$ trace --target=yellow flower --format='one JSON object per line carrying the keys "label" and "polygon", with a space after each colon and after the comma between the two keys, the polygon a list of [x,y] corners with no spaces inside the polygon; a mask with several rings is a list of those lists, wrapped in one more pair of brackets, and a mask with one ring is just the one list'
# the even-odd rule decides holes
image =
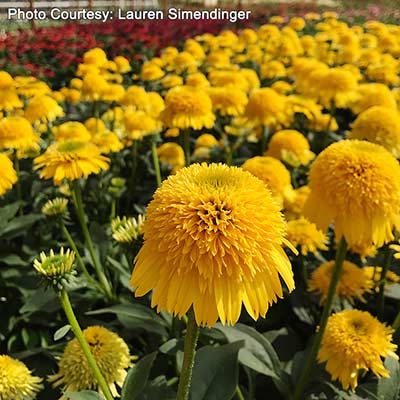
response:
{"label": "yellow flower", "polygon": [[117,71],[122,74],[129,72],[131,69],[130,63],[128,59],[122,56],[116,56],[114,59],[114,61],[117,67]]}
{"label": "yellow flower", "polygon": [[13,87],[14,87],[14,81],[12,77],[8,72],[4,71],[0,71],[0,90],[2,91],[5,89],[9,89]]}
{"label": "yellow flower", "polygon": [[0,197],[8,190],[12,188],[13,184],[17,182],[18,178],[15,170],[11,161],[6,154],[0,153],[0,169],[1,173],[0,178]]}
{"label": "yellow flower", "polygon": [[[379,286],[381,278],[382,268],[383,267],[377,266],[365,266],[363,269],[365,273],[372,281],[374,284],[376,292],[377,291],[379,290]],[[400,282],[400,277],[395,273],[389,270],[387,272],[386,270],[385,283],[387,285],[388,285]]]}
{"label": "yellow flower", "polygon": [[287,225],[287,239],[292,245],[296,247],[300,247],[302,255],[307,255],[307,253],[316,253],[318,249],[323,250],[328,250],[327,244],[328,240],[327,236],[321,231],[317,229],[316,225],[310,222],[306,218],[302,218],[289,221]]}
{"label": "yellow flower", "polygon": [[161,113],[161,118],[166,126],[174,128],[179,128],[183,129],[192,128],[196,130],[202,129],[203,127],[212,128],[214,124],[215,116],[212,111],[212,104],[210,98],[206,92],[201,89],[188,86],[180,86],[169,90],[165,99],[165,108]]}
{"label": "yellow flower", "polygon": [[144,244],[136,258],[131,283],[136,289],[134,294],[141,297],[153,289],[152,306],[181,317],[193,306],[197,324],[211,326],[220,318],[222,323],[235,324],[240,315],[243,303],[251,318],[264,317],[270,305],[283,295],[280,274],[291,292],[294,288],[293,275],[289,261],[281,246],[284,242],[285,223],[276,204],[262,182],[239,168],[218,164],[208,164],[202,163],[179,170],[177,174],[169,177],[156,192],[147,210],[147,217],[144,227]]}
{"label": "yellow flower", "polygon": [[272,24],[280,24],[286,21],[284,19],[282,16],[276,15],[278,16],[274,16],[270,17],[269,22]]}
{"label": "yellow flower", "polygon": [[270,88],[261,88],[253,91],[250,96],[245,111],[245,116],[251,121],[258,125],[262,125],[267,126],[272,129],[281,122],[286,120],[285,111],[285,97],[279,94]]}
{"label": "yellow flower", "polygon": [[[352,303],[356,299],[362,301],[366,300],[362,297],[365,293],[370,292],[373,285],[371,280],[362,268],[360,268],[355,264],[348,261],[344,261],[343,268],[335,294],[337,296],[341,299],[346,299]],[[327,296],[330,284],[332,273],[335,263],[335,261],[329,261],[320,265],[312,274],[308,284],[309,290],[318,292],[321,296],[320,302],[323,303]]]}
{"label": "yellow flower", "polygon": [[295,130],[282,130],[273,134],[269,142],[266,155],[276,158],[283,161],[292,166],[297,167],[300,165],[306,165],[315,157],[314,153],[310,151],[309,143],[302,133]]}
{"label": "yellow flower", "polygon": [[22,108],[23,106],[23,102],[22,102],[13,88],[9,89],[0,89],[1,90],[0,103],[0,111],[4,110],[5,111],[10,111],[16,109]]}
{"label": "yellow flower", "polygon": [[143,226],[145,219],[144,215],[139,215],[137,219],[133,217],[129,217],[124,216],[122,219],[119,217],[114,218],[111,223],[112,237],[118,242],[124,243],[128,243],[133,241],[137,239],[143,232]]}
{"label": "yellow flower", "polygon": [[247,160],[242,166],[242,168],[263,181],[272,193],[275,200],[282,206],[284,198],[290,194],[292,190],[290,174],[284,165],[278,160],[272,157],[264,156],[257,156]]}
{"label": "yellow flower", "polygon": [[0,149],[4,149],[6,148],[19,150],[23,152],[30,149],[38,150],[39,148],[38,144],[39,138],[34,132],[30,123],[27,119],[17,116],[12,116],[0,119]]}
{"label": "yellow flower", "polygon": [[372,245],[368,245],[356,243],[353,243],[353,244],[349,246],[349,251],[359,255],[361,259],[362,262],[365,262],[366,258],[369,257],[373,257],[377,254],[377,250],[376,246]]}
{"label": "yellow flower", "polygon": [[148,81],[157,80],[161,78],[165,75],[164,71],[157,65],[150,61],[143,64],[141,69],[140,78],[145,81]]}
{"label": "yellow flower", "polygon": [[82,88],[81,90],[83,99],[89,101],[94,101],[101,100],[103,95],[107,88],[108,84],[105,78],[98,73],[89,73],[84,76],[82,84]]}
{"label": "yellow flower", "polygon": [[212,86],[221,87],[232,87],[238,90],[241,90],[245,92],[249,91],[249,84],[244,74],[240,72],[223,70],[221,71],[210,71],[208,78]]}
{"label": "yellow flower", "polygon": [[198,64],[198,60],[190,53],[186,51],[182,51],[174,56],[167,68],[168,70],[173,71],[177,74],[190,73],[196,72]]}
{"label": "yellow flower", "polygon": [[286,95],[292,92],[293,90],[293,88],[291,84],[285,81],[275,81],[271,86],[271,88],[277,92],[277,93],[282,95]]}
{"label": "yellow flower", "polygon": [[80,90],[75,89],[71,88],[61,88],[60,91],[64,97],[65,101],[71,103],[71,104],[75,104],[78,103],[81,98],[81,94]]}
{"label": "yellow flower", "polygon": [[17,94],[21,95],[27,98],[31,98],[33,97],[40,96],[51,93],[51,89],[45,82],[39,81],[35,78],[31,77],[15,77],[15,85]]}
{"label": "yellow flower", "polygon": [[68,199],[60,197],[57,197],[53,199],[46,202],[42,208],[41,211],[44,215],[49,216],[64,215],[67,211]]}
{"label": "yellow flower", "polygon": [[382,106],[387,108],[396,109],[397,107],[395,98],[390,90],[386,85],[379,83],[368,83],[359,85],[357,92],[358,97],[351,106],[352,111],[356,114],[358,114],[364,111],[373,106]]}
{"label": "yellow flower", "polygon": [[237,116],[243,114],[245,107],[247,103],[247,97],[245,92],[238,90],[234,88],[226,87],[212,87],[207,90],[208,95],[209,95],[212,102],[213,111],[216,112],[218,111],[222,116],[226,115]]}
{"label": "yellow flower", "polygon": [[168,89],[173,87],[182,85],[183,83],[183,79],[181,76],[173,74],[172,74],[165,76],[161,81],[163,87]]}
{"label": "yellow flower", "polygon": [[64,116],[64,112],[63,110],[54,99],[46,95],[40,95],[32,98],[29,102],[25,112],[25,117],[32,123],[41,121],[44,122],[52,121],[59,117]]}
{"label": "yellow flower", "polygon": [[68,248],[65,253],[62,247],[59,254],[55,254],[51,248],[50,252],[48,257],[44,252],[40,253],[40,259],[34,259],[33,266],[40,276],[48,281],[52,285],[57,285],[58,289],[62,289],[64,281],[68,281],[72,276],[76,275],[74,262],[75,258],[75,253]]}
{"label": "yellow flower", "polygon": [[161,129],[161,123],[157,120],[151,117],[142,111],[126,111],[124,116],[125,130],[128,138],[132,140],[141,140],[144,136],[149,135],[157,134]]}
{"label": "yellow flower", "polygon": [[119,84],[113,84],[107,83],[109,84],[105,85],[102,91],[101,96],[101,100],[111,102],[118,102],[123,98],[125,94],[125,90],[123,86]]}
{"label": "yellow flower", "polygon": [[325,231],[333,220],[336,236],[339,240],[343,235],[349,245],[355,244],[374,245],[378,247],[393,239],[392,228],[400,226],[399,216],[400,208],[400,167],[397,161],[389,152],[379,145],[363,141],[353,140],[344,140],[333,144],[320,153],[312,165],[309,174],[311,192],[305,204],[304,214],[321,229]]}
{"label": "yellow flower", "polygon": [[296,219],[302,216],[304,205],[310,193],[310,188],[306,185],[299,188],[293,190],[290,196],[285,197],[284,202],[284,211],[286,219],[289,220]]}
{"label": "yellow flower", "polygon": [[[91,326],[82,331],[87,342],[100,370],[106,381],[114,397],[118,396],[117,386],[122,387],[127,374],[127,369],[132,366],[132,362],[135,358],[130,355],[129,349],[124,340],[115,333],[101,326]],[[54,387],[62,386],[63,391],[95,390],[101,393],[98,383],[77,339],[75,338],[68,343],[58,363],[59,371],[55,374],[48,377],[48,381],[53,382]],[[60,399],[66,399],[64,396]]]}
{"label": "yellow flower", "polygon": [[175,143],[169,142],[161,145],[157,148],[157,152],[160,162],[167,164],[173,168],[172,171],[174,173],[185,165],[185,159],[184,152],[181,146]]}
{"label": "yellow flower", "polygon": [[113,132],[107,131],[100,131],[102,132],[95,133],[92,137],[91,142],[96,145],[99,149],[101,153],[106,154],[113,152],[117,152],[123,148],[123,145],[120,140],[117,134]]}
{"label": "yellow flower", "polygon": [[358,384],[358,375],[360,370],[365,372],[369,370],[379,378],[384,377],[389,377],[389,371],[385,369],[381,357],[391,357],[397,360],[398,356],[395,353],[397,346],[391,342],[393,330],[383,324],[367,312],[358,310],[345,310],[329,317],[326,329],[318,355],[318,362],[326,362],[326,369],[330,374],[333,380],[338,379],[346,391],[349,387],[354,391]]}
{"label": "yellow flower", "polygon": [[192,55],[196,60],[200,60],[204,59],[205,55],[204,49],[203,48],[196,40],[192,39],[187,39],[185,42],[184,46],[184,50]]}
{"label": "yellow flower", "polygon": [[292,17],[289,22],[289,26],[296,31],[300,31],[304,29],[305,25],[305,22],[303,18],[299,17]]}
{"label": "yellow flower", "polygon": [[106,157],[101,155],[100,150],[92,143],[73,140],[69,140],[51,145],[46,149],[45,153],[34,159],[35,170],[43,168],[40,174],[40,178],[48,179],[53,178],[54,185],[60,185],[64,179],[75,180],[89,175],[93,173],[98,173],[102,170],[108,169],[110,160]]}
{"label": "yellow flower", "polygon": [[74,139],[82,141],[89,141],[91,138],[91,134],[87,129],[84,124],[76,121],[69,121],[52,128],[52,130],[56,141],[61,141]]}
{"label": "yellow flower", "polygon": [[210,148],[214,146],[218,146],[219,144],[218,140],[212,135],[210,134],[202,134],[196,139],[195,148],[204,147]]}
{"label": "yellow flower", "polygon": [[201,87],[205,88],[210,86],[210,82],[208,81],[206,76],[201,73],[197,72],[195,73],[189,74],[186,79],[186,85],[188,86]]}
{"label": "yellow flower", "polygon": [[31,400],[36,399],[36,393],[40,391],[43,387],[41,383],[42,379],[33,375],[23,362],[14,359],[6,355],[0,355],[0,385],[1,393],[0,391],[1,400]]}
{"label": "yellow flower", "polygon": [[284,77],[286,76],[286,69],[283,63],[277,60],[273,60],[265,63],[261,64],[260,69],[260,75],[262,79],[272,79]]}
{"label": "yellow flower", "polygon": [[120,102],[122,105],[135,109],[145,110],[149,103],[148,93],[141,87],[133,85],[133,86],[128,87],[125,93],[124,97]]}
{"label": "yellow flower", "polygon": [[96,66],[100,66],[100,67],[108,61],[107,56],[103,49],[97,47],[90,50],[84,53],[83,58],[83,62],[86,64],[92,64]]}
{"label": "yellow flower", "polygon": [[340,128],[339,127],[335,118],[328,114],[319,113],[314,116],[314,117],[309,123],[309,128],[317,132],[324,132],[328,130],[331,131],[336,131]]}
{"label": "yellow flower", "polygon": [[373,106],[362,112],[353,123],[348,137],[352,139],[364,139],[382,146],[392,153],[395,158],[400,158],[400,114],[396,108],[389,108],[381,106]]}

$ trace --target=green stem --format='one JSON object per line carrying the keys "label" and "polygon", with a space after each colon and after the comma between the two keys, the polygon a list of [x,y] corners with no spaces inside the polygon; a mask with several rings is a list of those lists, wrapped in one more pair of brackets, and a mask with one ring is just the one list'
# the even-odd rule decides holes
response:
{"label": "green stem", "polygon": [[100,283],[103,288],[106,295],[109,299],[113,299],[112,291],[107,278],[104,273],[104,272],[95,252],[91,238],[86,221],[86,216],[84,211],[82,197],[79,185],[79,183],[75,181],[73,185],[72,190],[73,199],[75,207],[82,230],[85,239],[88,247],[89,252],[91,256],[94,267]]}
{"label": "green stem", "polygon": [[347,244],[344,238],[342,236],[336,254],[336,258],[335,265],[333,269],[329,288],[322,315],[320,320],[319,329],[314,338],[308,359],[298,382],[291,400],[297,400],[301,399],[304,390],[308,382],[312,368],[315,362],[325,331],[328,320],[332,309],[333,301],[338,283],[341,275],[343,264],[347,250]]}
{"label": "green stem", "polygon": [[391,251],[389,247],[390,246],[386,246],[384,250],[384,256],[382,264],[382,268],[380,278],[378,298],[378,308],[377,315],[380,320],[382,320],[384,315],[385,297],[385,285],[387,272],[389,268],[390,264],[391,256]]}
{"label": "green stem", "polygon": [[114,196],[111,201],[111,206],[110,217],[110,221],[111,221],[115,218],[116,212],[116,199]]}
{"label": "green stem", "polygon": [[182,131],[183,137],[183,144],[185,156],[185,165],[188,166],[190,165],[191,154],[190,151],[190,130],[188,129],[186,129]]}
{"label": "green stem", "polygon": [[93,373],[106,400],[114,400],[109,387],[98,366],[96,360],[93,355],[76,318],[73,310],[67,293],[65,289],[63,289],[60,294],[60,301],[70,325],[73,332],[81,347],[84,354]]}
{"label": "green stem", "polygon": [[62,231],[68,242],[70,247],[71,247],[75,254],[79,265],[83,273],[89,282],[90,282],[97,285],[97,283],[90,275],[86,267],[74,241],[68,230],[65,225],[63,220],[61,219],[60,223]]}
{"label": "green stem", "polygon": [[394,322],[393,323],[392,328],[393,326],[394,331],[397,331],[400,327],[400,312],[399,312],[396,317]]}
{"label": "green stem", "polygon": [[239,400],[245,400],[244,396],[241,390],[239,385],[237,385],[236,388],[235,392],[236,396]]}
{"label": "green stem", "polygon": [[155,170],[156,177],[157,187],[160,187],[161,185],[161,176],[159,160],[157,152],[156,143],[156,138],[154,137],[155,138],[151,138],[151,148],[153,161],[153,165]]}
{"label": "green stem", "polygon": [[177,400],[188,400],[189,391],[191,380],[197,341],[199,333],[199,329],[196,322],[194,312],[192,307],[188,313],[188,320],[187,329],[185,337],[184,348],[184,355],[181,373],[179,381],[178,391],[177,396]]}

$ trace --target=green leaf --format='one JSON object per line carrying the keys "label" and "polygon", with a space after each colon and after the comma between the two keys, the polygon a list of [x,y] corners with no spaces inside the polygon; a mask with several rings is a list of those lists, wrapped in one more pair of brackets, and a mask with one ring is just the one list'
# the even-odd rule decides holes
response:
{"label": "green leaf", "polygon": [[192,380],[190,391],[190,400],[230,400],[234,394],[236,386],[238,382],[238,355],[239,351],[244,345],[244,341],[240,341],[218,347],[208,346],[202,347],[196,354]]}
{"label": "green leaf", "polygon": [[154,352],[144,357],[130,369],[123,385],[121,396],[121,400],[133,400],[137,399],[142,392],[148,380],[151,368],[158,352]]}
{"label": "green leaf", "polygon": [[68,333],[71,328],[71,325],[67,324],[57,330],[54,335],[54,341],[57,341],[61,339]]}
{"label": "green leaf", "polygon": [[93,391],[87,390],[83,391],[77,392],[68,392],[64,393],[64,396],[71,400],[103,400],[103,397],[98,393]]}
{"label": "green leaf", "polygon": [[[26,300],[24,305],[21,307],[20,312],[22,314],[27,313],[31,313],[39,311],[52,312],[54,311],[55,307],[59,308],[59,303],[57,300],[57,296],[55,292],[51,290],[47,290],[39,288],[31,294]],[[44,307],[48,305],[50,306],[50,308]]]}
{"label": "green leaf", "polygon": [[234,327],[224,326],[219,323],[214,327],[221,331],[230,343],[232,343],[240,340],[244,340],[244,346],[239,353],[239,362],[248,367],[264,375],[278,379],[281,377],[282,368],[279,359],[271,343],[261,334],[251,327],[238,323]]}
{"label": "green leaf", "polygon": [[162,336],[166,336],[168,335],[166,322],[161,318],[152,310],[140,304],[134,303],[136,304],[121,304],[97,310],[88,312],[85,314],[92,315],[110,313],[116,314],[121,323],[130,329],[143,329],[150,332],[156,333]]}
{"label": "green leaf", "polygon": [[5,255],[0,257],[0,262],[1,262],[9,266],[23,266],[27,264],[27,262],[23,260],[20,256],[13,254],[8,254],[10,255]]}
{"label": "green leaf", "polygon": [[0,237],[3,237],[7,235],[7,239],[11,239],[16,237],[20,235],[26,234],[27,230],[36,222],[44,217],[40,214],[29,214],[27,215],[20,216],[13,219],[5,226],[0,230]]}
{"label": "green leaf", "polygon": [[143,396],[141,396],[140,400],[161,400],[159,399],[166,400],[176,400],[176,394],[174,390],[169,386],[165,376],[161,375],[156,378],[147,385],[144,391]]}
{"label": "green leaf", "polygon": [[384,363],[386,369],[390,372],[390,376],[387,378],[383,378],[379,379],[377,386],[377,398],[384,400],[394,400],[399,399],[400,389],[400,368],[398,360],[391,357],[387,357]]}
{"label": "green leaf", "polygon": [[8,221],[16,215],[21,204],[22,203],[18,201],[0,208],[0,230],[4,228],[3,227],[7,225]]}

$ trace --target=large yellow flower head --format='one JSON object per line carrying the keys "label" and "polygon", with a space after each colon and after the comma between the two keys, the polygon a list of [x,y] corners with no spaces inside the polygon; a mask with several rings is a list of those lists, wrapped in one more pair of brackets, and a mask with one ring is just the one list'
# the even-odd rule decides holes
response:
{"label": "large yellow flower head", "polygon": [[[355,299],[362,301],[364,301],[363,295],[371,290],[373,283],[372,281],[362,268],[360,268],[355,264],[345,260],[343,264],[343,269],[335,294],[341,300],[346,299],[351,302]],[[321,304],[325,301],[328,293],[335,261],[330,261],[322,264],[312,273],[309,283],[309,289],[312,291],[317,291],[321,296]]]}
{"label": "large yellow flower head", "polygon": [[31,149],[39,149],[38,142],[39,138],[32,129],[32,126],[28,120],[22,117],[16,116],[10,116],[0,120],[0,149],[13,149],[23,151]]}
{"label": "large yellow flower head", "polygon": [[0,355],[0,400],[31,400],[36,399],[36,394],[42,387],[41,383],[42,379],[32,375],[30,371],[23,362],[14,359],[6,355]]}
{"label": "large yellow flower head", "polygon": [[356,114],[358,114],[366,110],[371,107],[376,106],[382,106],[387,108],[396,109],[397,107],[395,98],[393,94],[387,86],[381,83],[368,83],[359,85],[357,92],[357,98],[351,106],[352,111]]}
{"label": "large yellow flower head", "polygon": [[400,114],[396,108],[389,108],[382,106],[373,106],[362,112],[356,119],[352,125],[350,133],[348,137],[354,139],[363,139],[375,143],[380,144],[393,154],[396,158],[400,158]]}
{"label": "large yellow flower head", "polygon": [[106,157],[101,155],[100,150],[92,143],[73,140],[69,140],[58,143],[49,146],[44,154],[34,159],[35,169],[43,168],[40,174],[41,178],[48,179],[53,178],[54,185],[60,185],[64,179],[73,180],[88,176],[93,173],[98,173],[102,170],[108,169],[110,160]]}
{"label": "large yellow flower head", "polygon": [[310,151],[310,147],[308,142],[304,135],[298,131],[289,129],[279,131],[273,134],[268,145],[268,149],[266,155],[276,158],[283,161],[292,166],[296,167],[300,165],[306,165],[315,157],[314,153]]}
{"label": "large yellow flower head", "polygon": [[318,355],[319,362],[326,362],[326,369],[330,374],[333,380],[338,379],[345,390],[350,388],[354,391],[358,384],[358,375],[361,369],[365,372],[369,370],[379,377],[389,377],[389,371],[385,369],[381,357],[392,357],[398,360],[398,356],[395,353],[397,346],[391,342],[393,330],[383,324],[366,311],[354,310],[345,310],[329,317],[326,329]]}
{"label": "large yellow flower head", "polygon": [[52,121],[59,117],[64,116],[64,112],[63,110],[54,99],[49,96],[45,95],[39,95],[32,98],[29,102],[25,112],[25,117],[32,123],[41,121],[43,122]]}
{"label": "large yellow flower head", "polygon": [[0,102],[0,111],[9,111],[23,107],[23,103],[18,96],[16,92],[13,88],[9,88],[11,89],[0,89],[1,91]]}
{"label": "large yellow flower head", "polygon": [[17,175],[15,170],[11,161],[6,154],[0,153],[0,172],[1,170],[0,179],[0,196],[2,196],[7,190],[11,189],[13,185],[17,180]]}
{"label": "large yellow flower head", "polygon": [[283,163],[273,157],[265,156],[256,156],[245,161],[242,168],[263,181],[271,191],[273,196],[281,206],[285,197],[289,196],[292,192],[291,179],[289,171],[286,168]]}
{"label": "large yellow flower head", "polygon": [[[116,386],[122,387],[124,381],[127,374],[127,370],[132,364],[134,358],[130,354],[129,348],[123,339],[116,334],[101,326],[90,326],[82,332],[96,361],[98,366],[114,397],[118,396],[118,392]],[[77,339],[75,338],[68,343],[58,363],[59,369],[58,373],[48,377],[48,381],[53,382],[53,387],[62,386],[64,391],[71,391],[92,390],[101,391],[98,385],[98,383]]]}
{"label": "large yellow flower head", "polygon": [[211,326],[220,318],[222,323],[234,324],[239,318],[243,304],[252,318],[264,317],[270,305],[283,295],[280,275],[291,292],[294,288],[293,275],[289,261],[282,248],[284,243],[285,223],[277,205],[263,183],[240,168],[217,164],[204,164],[196,164],[178,171],[176,175],[170,176],[157,191],[147,210],[147,217],[144,227],[144,244],[136,258],[131,283],[136,289],[135,296],[142,296],[153,289],[152,306],[157,306],[159,311],[163,309],[181,317],[193,306],[197,324]]}
{"label": "large yellow flower head", "polygon": [[161,118],[166,126],[174,128],[179,128],[183,129],[192,128],[196,130],[202,129],[203,127],[212,128],[215,120],[215,116],[212,111],[212,103],[210,98],[206,92],[201,89],[188,86],[180,86],[169,90],[165,99],[165,108],[161,113]]}
{"label": "large yellow flower head", "polygon": [[250,96],[245,111],[245,116],[251,121],[258,125],[264,125],[271,128],[278,124],[285,119],[285,97],[279,94],[270,88],[261,88],[253,91]]}
{"label": "large yellow flower head", "polygon": [[247,103],[247,98],[246,93],[240,90],[233,88],[227,87],[211,87],[207,91],[211,99],[214,112],[219,112],[222,116],[226,115],[237,116],[243,114],[245,107]]}
{"label": "large yellow flower head", "polygon": [[364,141],[354,140],[345,140],[332,144],[320,153],[312,165],[309,174],[311,192],[305,204],[304,214],[322,230],[326,230],[333,220],[337,238],[344,237],[350,246],[354,244],[369,246],[373,244],[379,247],[393,239],[392,228],[400,226],[399,216],[400,208],[400,167],[396,159],[386,150],[381,146]]}
{"label": "large yellow flower head", "polygon": [[104,64],[108,61],[107,56],[103,49],[97,47],[92,49],[85,52],[83,56],[83,62],[86,64],[90,64],[101,67]]}
{"label": "large yellow flower head", "polygon": [[327,244],[328,240],[327,236],[321,231],[317,229],[316,225],[304,218],[301,218],[289,221],[287,225],[287,239],[292,245],[296,247],[300,247],[301,253],[302,255],[306,255],[309,253],[316,253],[318,249],[323,250],[328,250]]}

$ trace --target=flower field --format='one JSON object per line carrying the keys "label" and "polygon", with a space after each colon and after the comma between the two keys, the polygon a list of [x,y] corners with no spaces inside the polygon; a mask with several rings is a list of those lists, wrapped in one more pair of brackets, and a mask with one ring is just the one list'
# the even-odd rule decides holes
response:
{"label": "flower field", "polygon": [[145,23],[72,24],[6,33],[0,41],[0,400],[114,400],[213,400],[308,399],[397,400],[400,395],[399,339],[400,335],[400,70],[400,25],[369,18],[357,22],[362,13],[344,16],[331,12],[303,12],[300,17],[256,16],[245,24],[227,26],[220,21],[172,22],[155,26]]}

